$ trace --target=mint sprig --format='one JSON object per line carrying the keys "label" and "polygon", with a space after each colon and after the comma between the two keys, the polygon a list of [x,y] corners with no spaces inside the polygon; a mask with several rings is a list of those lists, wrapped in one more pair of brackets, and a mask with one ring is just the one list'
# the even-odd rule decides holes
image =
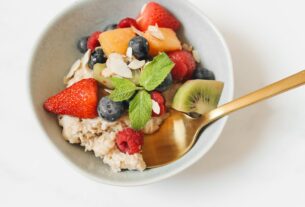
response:
{"label": "mint sprig", "polygon": [[161,54],[155,57],[152,62],[151,62],[145,66],[143,71],[140,77],[140,85],[144,87],[147,91],[152,91],[160,85],[165,79],[171,71],[172,69],[175,65],[171,60],[165,53],[161,53]]}
{"label": "mint sprig", "polygon": [[[174,66],[174,64],[169,57],[165,53],[161,53],[153,59],[154,60],[146,65],[141,73],[139,83],[139,87],[131,81],[127,79],[123,78],[111,78],[112,83],[115,89],[110,95],[110,99],[116,102],[124,101],[131,99],[129,105],[129,120],[130,118],[132,128],[139,130],[143,129],[147,123],[151,119],[152,109],[152,100],[149,92],[152,91],[160,85],[165,79],[171,71]],[[134,96],[135,92],[137,94]]]}
{"label": "mint sprig", "polygon": [[112,92],[109,97],[112,101],[118,102],[128,100],[133,96],[137,89],[136,85],[132,82],[130,80],[121,78],[113,77],[112,79],[111,77],[112,85],[113,83],[115,89]]}
{"label": "mint sprig", "polygon": [[146,91],[141,89],[131,101],[129,105],[129,120],[130,118],[132,128],[139,130],[145,127],[146,123],[150,120],[152,112],[152,102],[150,94]]}

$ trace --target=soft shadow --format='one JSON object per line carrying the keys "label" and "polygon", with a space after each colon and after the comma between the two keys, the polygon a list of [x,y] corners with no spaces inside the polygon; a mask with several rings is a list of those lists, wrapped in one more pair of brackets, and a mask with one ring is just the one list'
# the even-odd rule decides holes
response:
{"label": "soft shadow", "polygon": [[[171,182],[190,185],[195,184],[200,179],[202,180],[207,179],[211,176],[219,176],[227,170],[227,169],[238,165],[247,160],[247,156],[250,156],[253,152],[260,140],[261,135],[270,123],[270,116],[272,116],[272,109],[265,103],[261,103],[251,107],[235,113],[231,115],[227,124],[223,132],[218,141],[206,156],[190,168],[166,182]],[[260,88],[265,85],[264,78],[264,71],[267,69],[261,64],[259,51],[255,51],[254,48],[251,48],[251,43],[244,37],[238,36],[238,32],[234,33],[230,32],[222,32],[228,44],[231,51],[234,65],[235,89],[235,98]]]}

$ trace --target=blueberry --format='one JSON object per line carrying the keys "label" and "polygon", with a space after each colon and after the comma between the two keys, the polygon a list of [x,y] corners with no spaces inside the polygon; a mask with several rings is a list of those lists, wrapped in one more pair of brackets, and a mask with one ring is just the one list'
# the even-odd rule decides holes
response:
{"label": "blueberry", "polygon": [[82,53],[84,53],[88,50],[87,46],[87,42],[89,37],[87,36],[88,37],[83,37],[78,41],[77,46],[78,50]]}
{"label": "blueberry", "polygon": [[123,112],[124,114],[125,107],[123,102],[114,102],[107,97],[103,97],[99,102],[97,111],[98,111],[99,116],[103,118],[108,121],[112,122],[115,121],[122,116]]}
{"label": "blueberry", "polygon": [[169,73],[169,74],[165,79],[156,89],[157,91],[162,92],[163,92],[169,89],[169,88],[173,82],[173,79],[171,73]]}
{"label": "blueberry", "polygon": [[104,29],[104,31],[107,31],[117,29],[117,24],[111,24],[107,25]]}
{"label": "blueberry", "polygon": [[89,66],[89,68],[93,69],[94,65],[97,63],[105,63],[107,59],[102,49],[103,48],[96,48],[94,52],[92,53],[88,64]]}
{"label": "blueberry", "polygon": [[193,79],[198,79],[211,80],[215,80],[215,76],[213,72],[207,69],[203,68],[199,66],[200,67],[197,67],[193,74]]}
{"label": "blueberry", "polygon": [[135,36],[137,37],[132,38],[129,43],[129,47],[133,48],[132,49],[133,55],[139,60],[144,60],[148,58],[149,46],[148,42],[145,38],[140,36]]}

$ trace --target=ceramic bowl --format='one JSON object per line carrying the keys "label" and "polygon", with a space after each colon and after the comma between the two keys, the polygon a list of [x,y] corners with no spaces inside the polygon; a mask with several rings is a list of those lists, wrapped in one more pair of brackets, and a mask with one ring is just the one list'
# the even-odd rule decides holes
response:
{"label": "ceramic bowl", "polygon": [[[68,144],[62,137],[61,130],[55,117],[44,111],[42,106],[44,101],[50,96],[56,93],[64,88],[63,82],[63,78],[70,68],[73,62],[81,56],[76,47],[76,43],[79,38],[95,31],[104,28],[107,24],[114,23],[125,17],[135,17],[138,13],[143,5],[149,1],[143,0],[135,0],[131,1],[121,0],[89,0],[76,3],[69,9],[57,17],[53,23],[49,25],[38,43],[33,55],[29,73],[29,82],[31,98],[34,110],[40,124],[45,132],[46,136],[66,160],[86,175],[100,182],[113,185],[128,186],[148,184],[168,178],[187,168],[204,156],[211,147],[216,141],[220,135],[226,122],[226,117],[213,124],[202,133],[196,145],[184,156],[179,160],[166,166],[158,168],[146,170],[143,172],[125,171],[120,173],[113,173],[108,166],[104,165],[101,160],[97,158],[91,153],[85,153],[83,149],[77,146]],[[221,104],[231,100],[233,95],[233,75],[230,53],[222,36],[208,18],[186,0],[156,0],[167,8],[182,22],[183,26],[179,35],[187,42],[194,46],[199,52],[203,65],[208,68],[214,71],[218,80],[223,81],[225,85],[221,100]]]}

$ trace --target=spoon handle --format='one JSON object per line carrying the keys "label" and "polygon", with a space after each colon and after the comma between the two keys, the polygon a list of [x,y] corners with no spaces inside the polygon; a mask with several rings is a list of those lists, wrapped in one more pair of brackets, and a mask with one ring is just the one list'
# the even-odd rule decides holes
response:
{"label": "spoon handle", "polygon": [[[303,70],[303,71],[279,81],[265,87],[249,94],[232,101],[217,108],[206,114],[207,118],[206,120],[210,120],[207,122],[210,123],[219,119],[233,112],[251,105],[263,100],[267,99],[284,92],[302,85],[305,84],[305,70]],[[204,123],[205,126],[208,123]]]}

